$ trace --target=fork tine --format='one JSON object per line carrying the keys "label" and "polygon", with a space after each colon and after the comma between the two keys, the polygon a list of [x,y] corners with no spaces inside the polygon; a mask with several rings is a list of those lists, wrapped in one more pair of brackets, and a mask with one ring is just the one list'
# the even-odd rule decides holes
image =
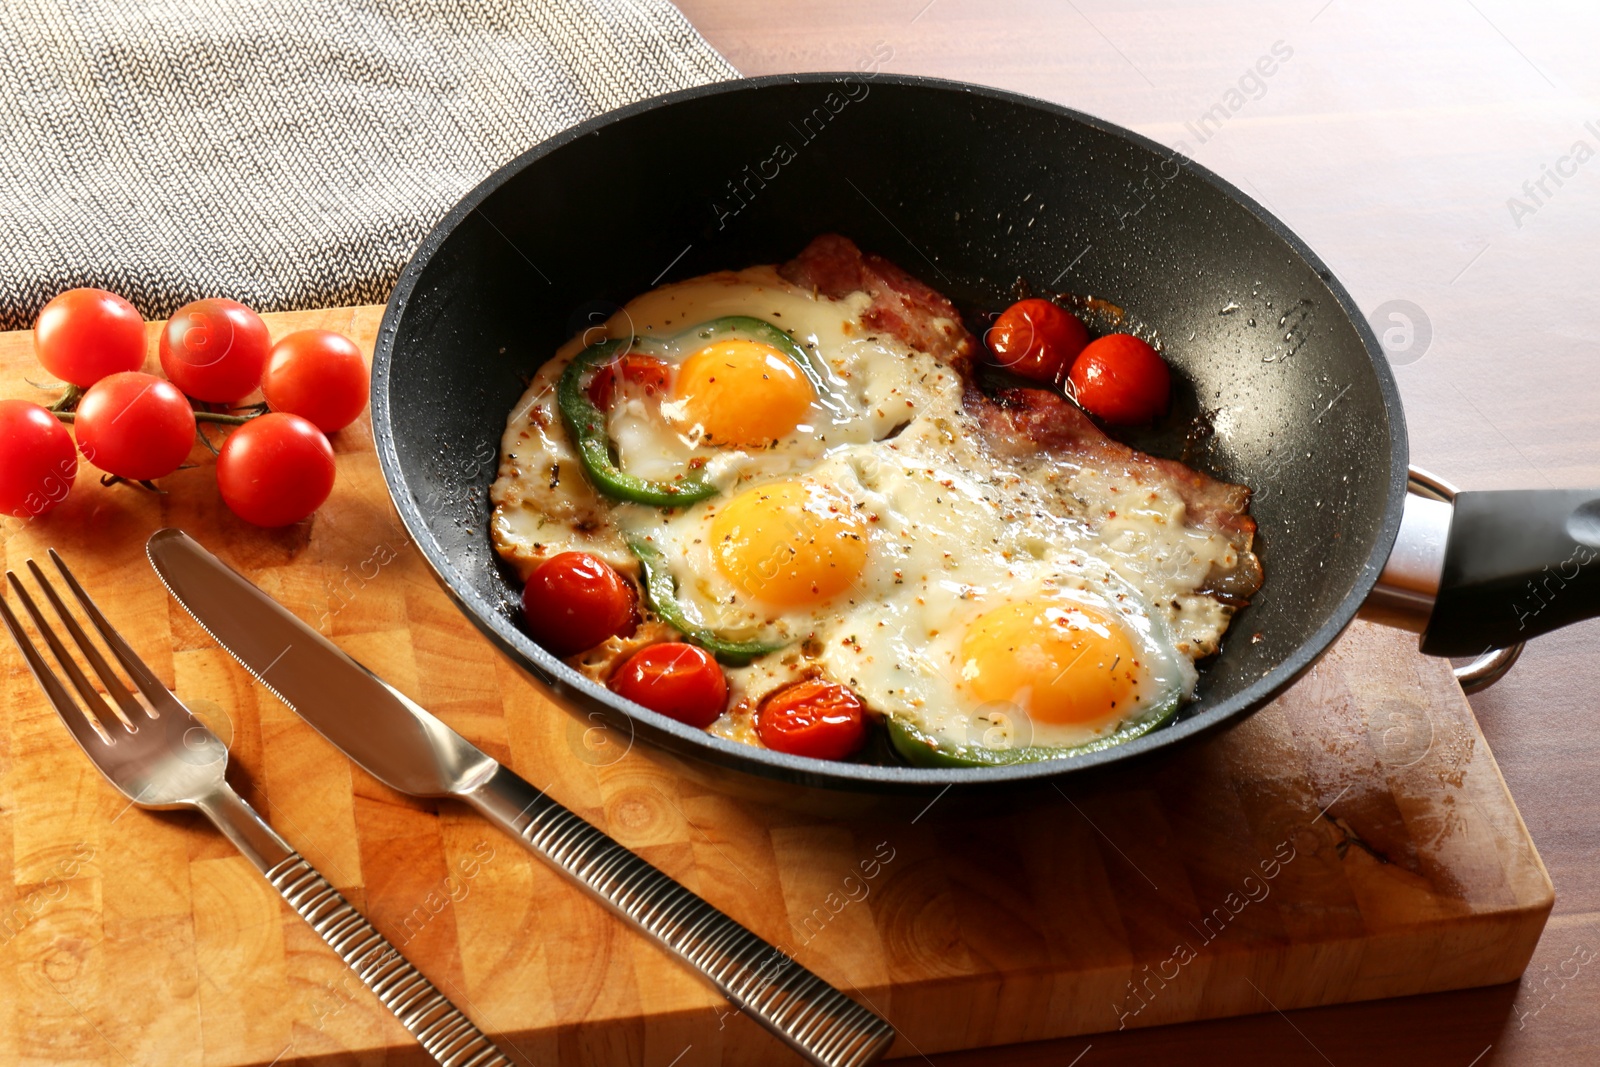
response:
{"label": "fork tine", "polygon": [[[95,689],[47,621],[16,575],[8,570],[7,579],[57,661],[72,683],[89,714],[104,728],[108,729],[113,721],[121,723]],[[128,730],[133,727],[123,724]]]}
{"label": "fork tine", "polygon": [[61,683],[48,666],[24,631],[4,598],[0,596],[0,618],[16,643],[30,670],[60,718],[81,746],[92,755],[94,750],[89,747],[91,738],[106,745],[111,741],[103,726],[92,716],[86,714],[74,703]]}
{"label": "fork tine", "polygon": [[144,662],[111,625],[82,587],[55,550],[50,548],[48,554],[92,624],[122,667],[148,701],[152,714],[158,713],[158,709],[171,708],[173,704],[172,694],[152,673]]}
{"label": "fork tine", "polygon": [[147,717],[146,711],[135,699],[107,662],[97,646],[85,633],[36,562],[30,558],[25,563],[50,603],[55,613],[69,631],[72,637],[120,709],[123,725],[135,730],[137,721]]}

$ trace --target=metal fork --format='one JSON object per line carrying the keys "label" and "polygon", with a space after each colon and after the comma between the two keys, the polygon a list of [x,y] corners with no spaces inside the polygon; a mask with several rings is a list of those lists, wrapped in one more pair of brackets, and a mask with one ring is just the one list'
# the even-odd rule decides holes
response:
{"label": "metal fork", "polygon": [[7,571],[9,583],[83,703],[78,705],[23,630],[4,597],[0,595],[0,614],[32,673],[74,739],[107,779],[137,806],[156,809],[197,808],[224,833],[440,1064],[450,1067],[488,1067],[512,1063],[476,1026],[420,973],[225,781],[228,747],[164,686],[106,619],[52,548],[49,556],[95,630],[141,695],[129,692],[33,559],[25,564],[82,655],[100,679],[116,707],[108,706],[14,573]]}

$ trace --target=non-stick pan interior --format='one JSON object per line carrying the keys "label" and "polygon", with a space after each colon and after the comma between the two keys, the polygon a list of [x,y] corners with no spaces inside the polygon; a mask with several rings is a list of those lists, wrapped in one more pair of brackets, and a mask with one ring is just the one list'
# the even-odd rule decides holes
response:
{"label": "non-stick pan interior", "polygon": [[[1373,582],[1395,532],[1406,450],[1392,379],[1347,295],[1300,243],[1228,185],[1148,141],[1066,110],[994,91],[918,79],[810,76],[700,89],[603,118],[528,153],[477,189],[427,240],[393,296],[378,348],[373,404],[381,457],[403,516],[450,591],[501,646],[575,702],[602,701],[517,630],[514,588],[496,564],[487,535],[487,497],[505,417],[534,369],[571,335],[658,282],[790,257],[819,232],[837,231],[890,258],[971,310],[1003,308],[1019,275],[1040,291],[1067,290],[1111,300],[1160,333],[1168,359],[1180,370],[1188,411],[1209,410],[1215,430],[1197,465],[1252,488],[1267,584],[1234,626],[1180,723],[1129,746],[1127,754],[1160,746],[1243,712],[1302,671],[1346,623]],[[728,764],[814,781],[938,782],[950,776],[1018,777],[1041,773],[1041,768],[962,772],[818,765],[727,745],[652,715],[635,721],[654,740]],[[1115,749],[1083,765],[1123,756]]]}

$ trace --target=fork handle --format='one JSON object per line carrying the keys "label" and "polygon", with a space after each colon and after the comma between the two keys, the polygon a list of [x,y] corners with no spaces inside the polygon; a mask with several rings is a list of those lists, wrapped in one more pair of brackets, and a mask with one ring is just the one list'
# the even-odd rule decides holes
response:
{"label": "fork handle", "polygon": [[478,787],[457,794],[536,854],[595,895],[618,915],[710,980],[743,1014],[748,1014],[817,1067],[863,1067],[876,1061],[894,1041],[895,1029],[884,1019],[860,1005],[621,844],[502,766]]}
{"label": "fork handle", "polygon": [[426,1051],[444,1067],[512,1067],[513,1063],[450,1001],[231,788],[223,784],[222,789],[200,803],[201,810],[252,860],[282,897],[308,923],[419,1042]]}

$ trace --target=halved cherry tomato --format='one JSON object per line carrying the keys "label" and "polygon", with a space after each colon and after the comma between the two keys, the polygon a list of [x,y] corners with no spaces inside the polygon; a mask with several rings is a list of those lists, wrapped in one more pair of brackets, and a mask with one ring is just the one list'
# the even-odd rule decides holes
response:
{"label": "halved cherry tomato", "polygon": [[85,388],[111,374],[141,369],[145,354],[145,333],[143,317],[125,298],[99,288],[78,288],[61,293],[43,306],[33,331],[36,356],[51,375]]}
{"label": "halved cherry tomato", "polygon": [[78,446],[84,457],[103,471],[134,481],[161,478],[177,469],[188,456],[196,440],[196,420],[190,403],[172,383],[150,374],[132,371],[109,375],[90,386],[79,403],[74,420]]}
{"label": "halved cherry tomato", "polygon": [[602,411],[608,410],[614,401],[617,385],[622,381],[641,386],[646,395],[665,393],[670,381],[670,366],[660,359],[635,353],[629,353],[599,369],[592,379],[588,388],[588,396],[592,403]]}
{"label": "halved cherry tomato", "polygon": [[352,423],[365,408],[368,400],[369,373],[360,351],[348,338],[328,330],[312,329],[288,334],[273,345],[261,389],[270,408],[306,418],[326,434],[332,434]]}
{"label": "halved cherry tomato", "polygon": [[757,733],[768,748],[791,754],[829,760],[841,759],[859,750],[866,738],[864,708],[858,697],[844,685],[821,679],[808,679],[790,685],[769,696],[759,709],[756,719]]}
{"label": "halved cherry tomato", "polygon": [[268,413],[252,419],[230,433],[217,458],[216,471],[220,493],[230,510],[250,524],[265,527],[279,527],[299,522],[314,513],[329,497],[337,474],[333,450],[325,435],[307,419],[284,413]]}
{"label": "halved cherry tomato", "polygon": [[697,646],[679,642],[664,642],[645,647],[626,660],[609,682],[613,691],[648,708],[691,726],[705,728],[718,718],[727,705],[727,686],[722,670],[710,653]]}
{"label": "halved cherry tomato", "polygon": [[271,348],[269,330],[256,312],[233,300],[216,298],[194,301],[177,310],[161,332],[158,346],[161,365],[168,378],[188,396],[206,402],[235,403],[259,388]]}
{"label": "halved cherry tomato", "polygon": [[1065,378],[1074,360],[1089,342],[1088,330],[1076,316],[1047,299],[1032,298],[1017,302],[1003,312],[985,336],[988,345],[1000,365],[1023,377],[1060,384]]}
{"label": "halved cherry tomato", "polygon": [[77,452],[71,436],[55,415],[40,405],[14,399],[0,401],[0,514],[23,518],[39,515],[49,511],[64,500],[74,481],[77,471]]}
{"label": "halved cherry tomato", "polygon": [[1162,357],[1147,342],[1128,334],[1110,334],[1096,340],[1085,348],[1072,366],[1070,381],[1076,401],[1088,412],[1113,425],[1132,425],[1149,423],[1167,411],[1170,399],[1170,372]]}
{"label": "halved cherry tomato", "polygon": [[636,595],[633,586],[605,561],[585,552],[561,552],[542,563],[531,575],[523,590],[523,607],[526,627],[534,638],[561,657],[594,647],[613,635],[629,636],[635,627]]}

